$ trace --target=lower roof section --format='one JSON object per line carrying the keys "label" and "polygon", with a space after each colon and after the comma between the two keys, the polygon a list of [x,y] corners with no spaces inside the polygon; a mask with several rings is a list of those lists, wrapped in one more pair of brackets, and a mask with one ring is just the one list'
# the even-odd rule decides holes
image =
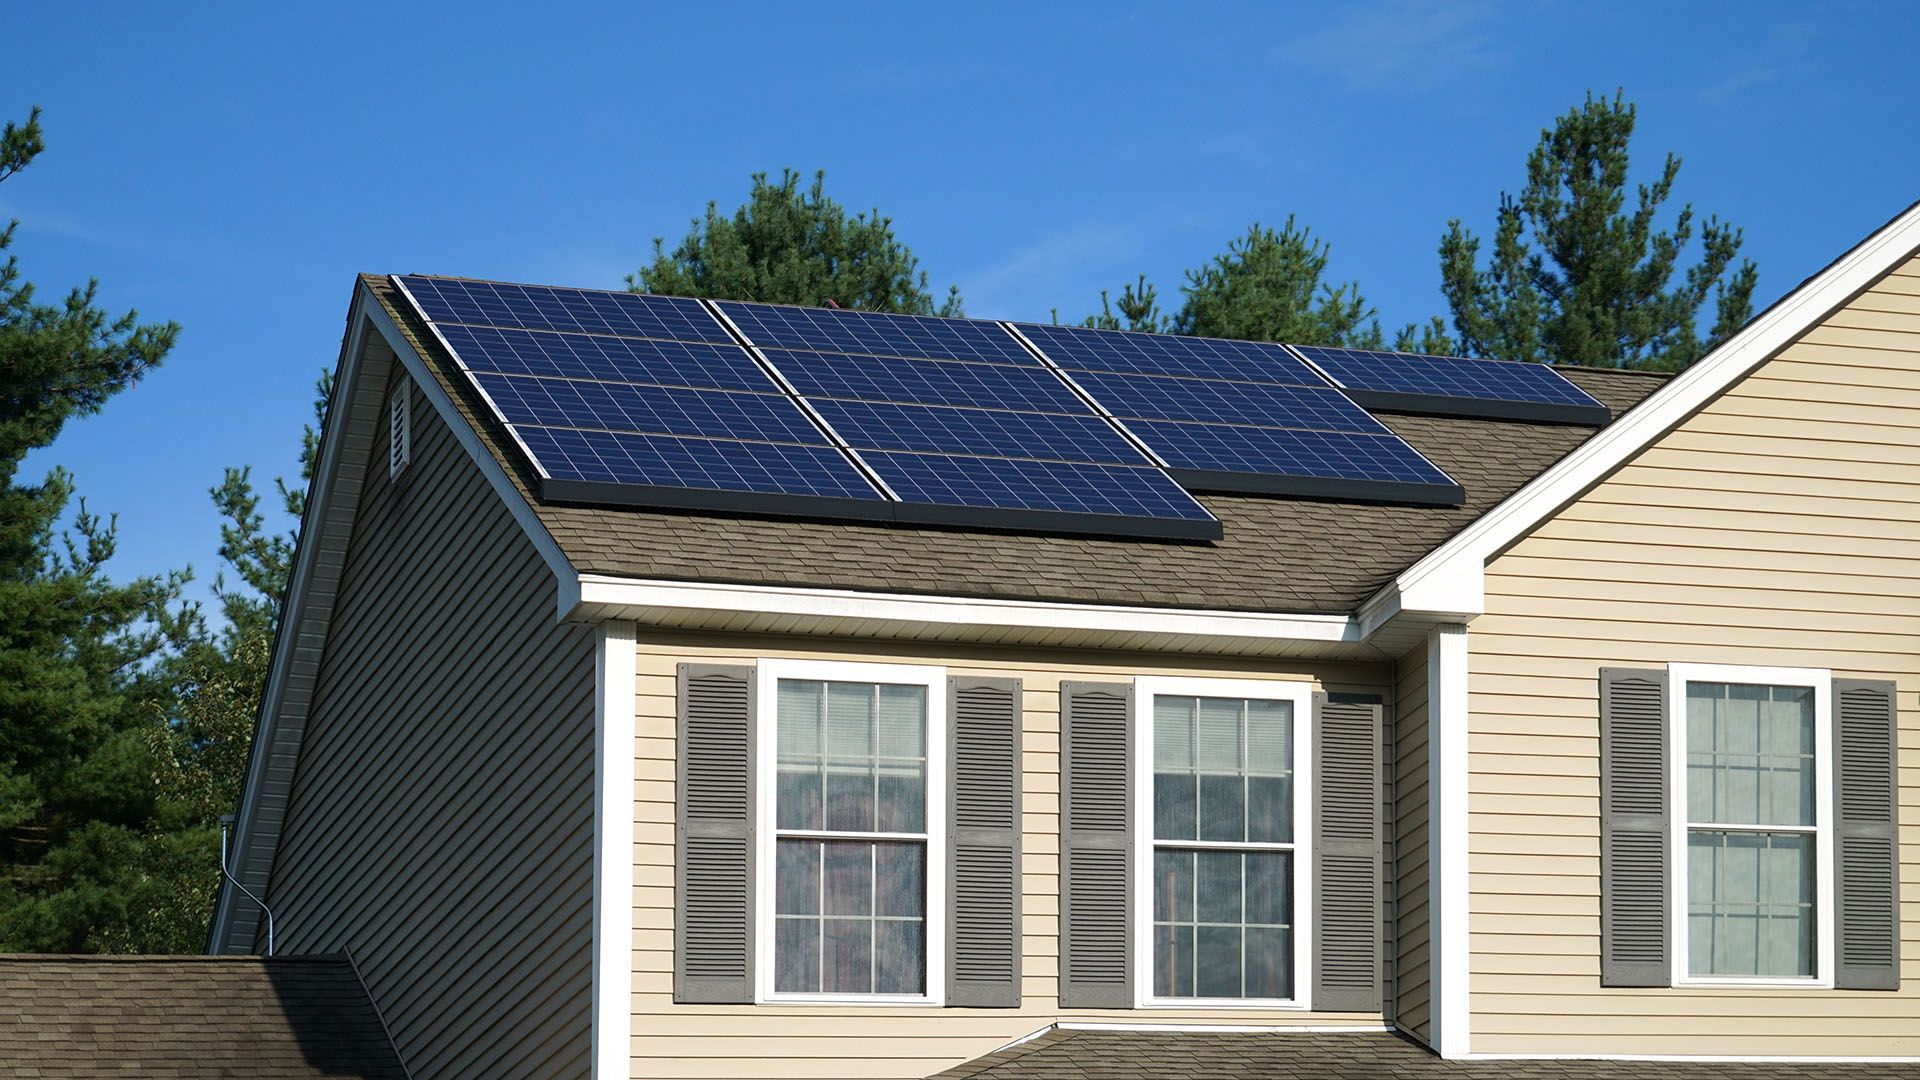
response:
{"label": "lower roof section", "polygon": [[1782,1061],[1748,1062],[1555,1058],[1444,1060],[1404,1036],[1391,1032],[1266,1032],[1055,1027],[1026,1040],[934,1075],[929,1080],[1252,1080],[1325,1080],[1340,1077],[1398,1080],[1618,1080],[1653,1076],[1671,1080],[1909,1080],[1920,1070],[1914,1063]]}

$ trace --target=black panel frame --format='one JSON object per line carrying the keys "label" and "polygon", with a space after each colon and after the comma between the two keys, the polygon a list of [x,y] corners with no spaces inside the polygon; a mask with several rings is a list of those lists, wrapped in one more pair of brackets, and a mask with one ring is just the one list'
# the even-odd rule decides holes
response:
{"label": "black panel frame", "polygon": [[1169,467],[1166,472],[1188,491],[1297,497],[1333,501],[1456,507],[1465,504],[1466,492],[1460,484],[1418,483],[1398,481],[1349,479],[1177,468]]}
{"label": "black panel frame", "polygon": [[1527,422],[1574,426],[1603,427],[1612,422],[1614,414],[1603,405],[1590,406],[1558,403],[1529,402],[1375,390],[1341,387],[1341,391],[1356,404],[1369,411],[1431,416]]}

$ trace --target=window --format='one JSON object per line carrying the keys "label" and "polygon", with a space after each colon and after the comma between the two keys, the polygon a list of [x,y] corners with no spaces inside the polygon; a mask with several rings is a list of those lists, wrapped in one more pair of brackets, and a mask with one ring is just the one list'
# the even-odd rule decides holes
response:
{"label": "window", "polygon": [[1675,951],[1680,981],[1805,983],[1831,981],[1832,856],[1830,830],[1830,756],[1829,675],[1824,671],[1672,665],[1674,762]]}
{"label": "window", "polygon": [[1136,884],[1136,953],[1141,959],[1135,997],[1144,1005],[1219,1003],[1304,1007],[1310,844],[1299,842],[1308,832],[1308,687],[1296,684],[1216,680],[1141,679],[1136,685],[1137,737],[1136,819],[1139,878]]}
{"label": "window", "polygon": [[771,886],[760,890],[759,996],[765,1000],[937,1001],[941,988],[940,944],[943,910],[939,889],[929,887],[944,859],[943,790],[940,762],[944,745],[944,672],[919,667],[763,661],[760,666],[760,880]]}

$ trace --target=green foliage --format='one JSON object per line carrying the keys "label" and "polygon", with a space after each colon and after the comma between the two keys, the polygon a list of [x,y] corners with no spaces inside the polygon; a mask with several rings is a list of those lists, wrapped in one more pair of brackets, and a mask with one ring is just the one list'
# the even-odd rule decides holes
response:
{"label": "green foliage", "polygon": [[1101,291],[1101,312],[1087,317],[1082,324],[1088,328],[1145,332],[1160,332],[1166,330],[1170,320],[1160,312],[1156,287],[1149,282],[1145,274],[1140,274],[1135,284],[1125,286],[1116,307],[1106,290]]}
{"label": "green foliage", "polygon": [[956,285],[936,309],[926,274],[909,248],[894,235],[891,221],[876,210],[851,216],[824,193],[824,172],[817,172],[809,189],[801,190],[801,174],[785,169],[779,182],[769,184],[766,173],[754,174],[748,199],[731,217],[723,216],[712,201],[682,242],[669,253],[656,237],[653,262],[627,278],[630,289],[648,293],[824,306],[830,301],[844,308],[899,313],[960,316],[964,307]]}
{"label": "green foliage", "polygon": [[[1749,318],[1757,272],[1750,260],[1734,265],[1742,240],[1741,231],[1710,216],[1701,224],[1699,257],[1681,273],[1680,260],[1695,232],[1694,208],[1683,205],[1668,231],[1655,230],[1656,217],[1672,191],[1681,160],[1669,153],[1655,182],[1639,185],[1628,208],[1629,146],[1637,111],[1620,98],[1589,97],[1557,121],[1528,156],[1527,183],[1518,197],[1502,194],[1491,257],[1484,268],[1479,265],[1480,240],[1457,220],[1451,221],[1440,248],[1443,284],[1461,349],[1470,354],[1504,359],[1667,370],[1681,370],[1737,330]],[[1715,320],[1704,336],[1697,332],[1697,317],[1710,296],[1714,302]]]}
{"label": "green foliage", "polygon": [[[169,691],[161,659],[190,636],[197,618],[190,609],[170,610],[187,576],[183,573],[113,584],[104,571],[115,549],[114,524],[80,506],[66,531],[57,527],[74,497],[73,477],[57,468],[35,484],[20,475],[27,453],[52,444],[68,420],[96,413],[160,362],[178,335],[173,324],[141,324],[133,312],[115,319],[95,305],[96,283],[72,290],[60,304],[42,304],[21,277],[17,257],[9,253],[0,268],[0,948],[59,951],[169,949],[181,944],[159,929],[177,896],[171,871],[197,842],[177,831],[181,809],[159,785],[145,730],[154,709],[165,704]],[[19,173],[44,147],[37,108],[25,123],[0,129],[0,181]],[[10,248],[15,224],[0,233],[0,252]]]}

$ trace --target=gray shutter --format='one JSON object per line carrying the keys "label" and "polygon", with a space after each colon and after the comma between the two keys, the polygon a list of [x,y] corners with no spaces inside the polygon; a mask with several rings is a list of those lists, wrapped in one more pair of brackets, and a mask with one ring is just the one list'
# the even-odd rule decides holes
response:
{"label": "gray shutter", "polygon": [[754,842],[753,749],[755,669],[750,666],[680,664],[678,671],[678,744],[674,953],[674,997],[683,1003],[751,1003],[754,999]]}
{"label": "gray shutter", "polygon": [[1132,906],[1130,866],[1132,847],[1130,772],[1133,690],[1130,684],[1061,683],[1061,874],[1059,993],[1062,1008],[1124,1008],[1133,1006],[1130,938]]}
{"label": "gray shutter", "polygon": [[1895,684],[1890,682],[1836,678],[1832,691],[1835,726],[1836,914],[1836,987],[1849,989],[1895,990],[1899,988],[1899,931],[1896,713]]}
{"label": "gray shutter", "polygon": [[1381,1008],[1381,943],[1382,847],[1380,769],[1382,707],[1376,704],[1330,703],[1323,693],[1314,695],[1315,782],[1314,807],[1314,920],[1312,1008],[1323,1011],[1378,1012]]}
{"label": "gray shutter", "polygon": [[1013,679],[958,677],[949,679],[951,779],[948,800],[948,955],[946,1001],[949,1006],[1016,1007],[1020,1004],[1021,950],[1020,800],[1021,759],[1020,748],[1021,682]]}
{"label": "gray shutter", "polygon": [[1667,673],[1661,669],[1602,669],[1600,673],[1601,832],[1601,983],[1606,986],[1668,986],[1672,980],[1667,908],[1669,904],[1669,816],[1667,773]]}

